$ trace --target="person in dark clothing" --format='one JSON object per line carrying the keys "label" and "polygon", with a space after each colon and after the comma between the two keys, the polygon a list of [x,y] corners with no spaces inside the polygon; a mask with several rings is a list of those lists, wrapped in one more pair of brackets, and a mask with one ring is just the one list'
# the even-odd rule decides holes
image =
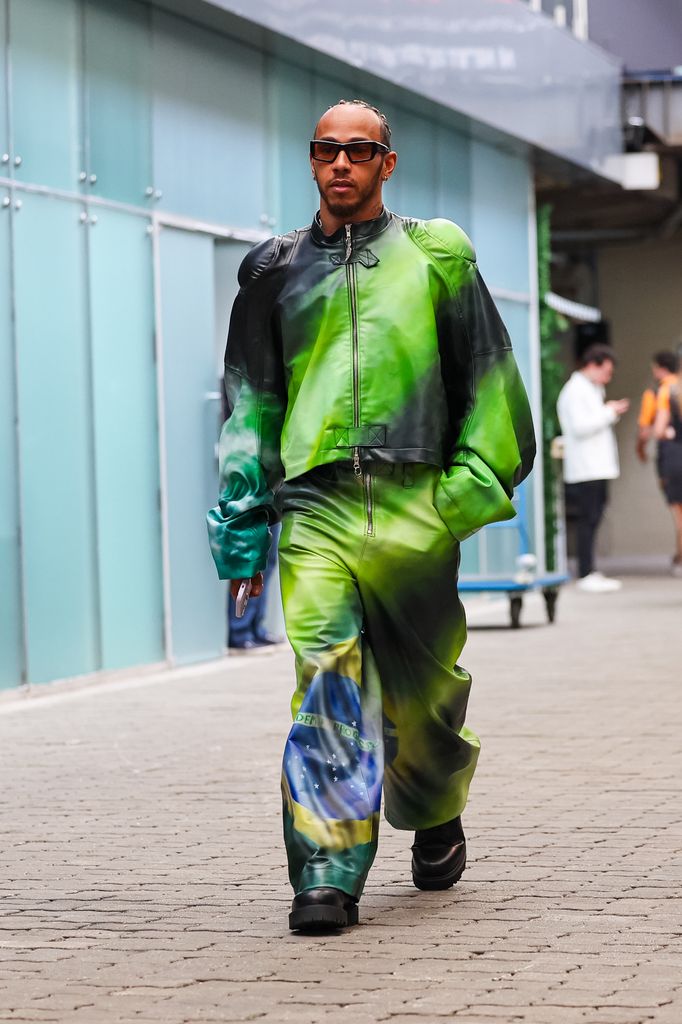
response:
{"label": "person in dark clothing", "polygon": [[671,375],[659,390],[656,417],[654,424],[654,435],[659,441],[657,467],[662,489],[673,516],[676,536],[676,550],[673,558],[671,570],[674,576],[682,576],[682,390],[679,377]]}

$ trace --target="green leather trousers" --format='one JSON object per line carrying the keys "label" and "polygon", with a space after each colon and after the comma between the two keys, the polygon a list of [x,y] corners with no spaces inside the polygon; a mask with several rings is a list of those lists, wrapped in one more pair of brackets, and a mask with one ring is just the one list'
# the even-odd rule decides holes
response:
{"label": "green leather trousers", "polygon": [[278,499],[284,519],[279,551],[281,584],[287,632],[296,656],[297,687],[292,703],[293,725],[285,747],[282,781],[285,837],[291,882],[295,892],[319,886],[333,886],[359,898],[376,851],[382,786],[387,820],[398,829],[429,829],[462,813],[477,760],[480,741],[464,724],[471,679],[457,664],[466,636],[464,612],[456,591],[459,547],[433,505],[441,469],[425,464],[377,463],[357,477],[347,464],[323,466],[284,485]]}

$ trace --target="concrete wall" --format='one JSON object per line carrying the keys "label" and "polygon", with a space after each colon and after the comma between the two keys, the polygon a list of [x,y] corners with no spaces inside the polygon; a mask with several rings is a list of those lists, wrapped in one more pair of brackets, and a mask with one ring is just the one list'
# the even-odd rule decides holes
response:
{"label": "concrete wall", "polygon": [[605,317],[611,323],[613,343],[619,355],[619,364],[613,384],[609,387],[609,397],[631,397],[631,410],[617,428],[621,461],[621,477],[613,486],[610,512],[601,532],[600,545],[601,553],[614,562],[633,567],[648,560],[663,563],[669,559],[673,549],[673,534],[669,512],[660,493],[651,460],[645,467],[636,458],[634,445],[640,396],[650,379],[649,366],[652,352],[666,348],[678,348],[682,343],[682,291],[680,287],[680,268],[682,264],[682,239],[603,249],[599,257],[599,301]]}

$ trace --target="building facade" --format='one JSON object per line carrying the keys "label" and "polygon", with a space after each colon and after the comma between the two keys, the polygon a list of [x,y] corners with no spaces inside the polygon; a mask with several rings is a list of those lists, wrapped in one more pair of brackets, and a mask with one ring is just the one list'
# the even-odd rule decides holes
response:
{"label": "building facade", "polygon": [[[219,374],[238,264],[255,240],[308,223],[317,205],[307,164],[307,144],[318,114],[341,97],[362,95],[387,111],[400,161],[386,200],[395,213],[452,218],[473,236],[484,273],[512,336],[535,409],[539,408],[533,166],[537,152],[553,153],[535,122],[533,139],[488,123],[440,92],[397,80],[327,52],[322,42],[290,36],[268,22],[272,9],[313,10],[318,4],[257,4],[250,20],[238,5],[193,2],[154,4],[132,0],[0,0],[0,688],[220,657],[225,643],[225,591],[214,576],[203,519],[216,494],[215,444],[220,426]],[[485,534],[466,548],[465,564],[474,572],[504,555]],[[542,551],[538,478],[527,490],[533,546]],[[599,148],[568,154],[578,167],[599,163]],[[509,15],[510,5],[484,0],[490,14]],[[499,73],[523,82],[509,55]],[[532,17],[524,4],[514,4],[514,17]],[[570,168],[563,140],[555,155]],[[479,81],[491,76],[482,56]],[[600,82],[607,82],[609,66],[604,60]]]}

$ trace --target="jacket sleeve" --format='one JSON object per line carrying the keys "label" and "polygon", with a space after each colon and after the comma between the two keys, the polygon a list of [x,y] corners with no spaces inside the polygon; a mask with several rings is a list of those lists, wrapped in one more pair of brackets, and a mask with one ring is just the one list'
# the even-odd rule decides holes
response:
{"label": "jacket sleeve", "polygon": [[445,456],[445,468],[438,484],[435,499],[436,507],[456,539],[462,541],[487,524],[514,518],[513,489],[530,473],[535,455],[535,438],[528,398],[513,355],[510,338],[476,265],[474,251],[466,235],[455,225],[447,221],[429,222],[439,266],[445,284],[438,310],[439,349],[449,415],[450,435]]}
{"label": "jacket sleeve", "polygon": [[276,260],[278,239],[271,239],[250,251],[239,269],[240,289],[232,310],[225,357],[225,382],[228,416],[221,433],[219,448],[219,504],[208,513],[208,531],[211,550],[220,579],[248,578],[265,568],[270,544],[269,524],[275,521],[274,492],[284,476],[280,456],[280,437],[286,406],[281,349],[275,328],[272,310],[277,286],[276,273],[271,269]]}

